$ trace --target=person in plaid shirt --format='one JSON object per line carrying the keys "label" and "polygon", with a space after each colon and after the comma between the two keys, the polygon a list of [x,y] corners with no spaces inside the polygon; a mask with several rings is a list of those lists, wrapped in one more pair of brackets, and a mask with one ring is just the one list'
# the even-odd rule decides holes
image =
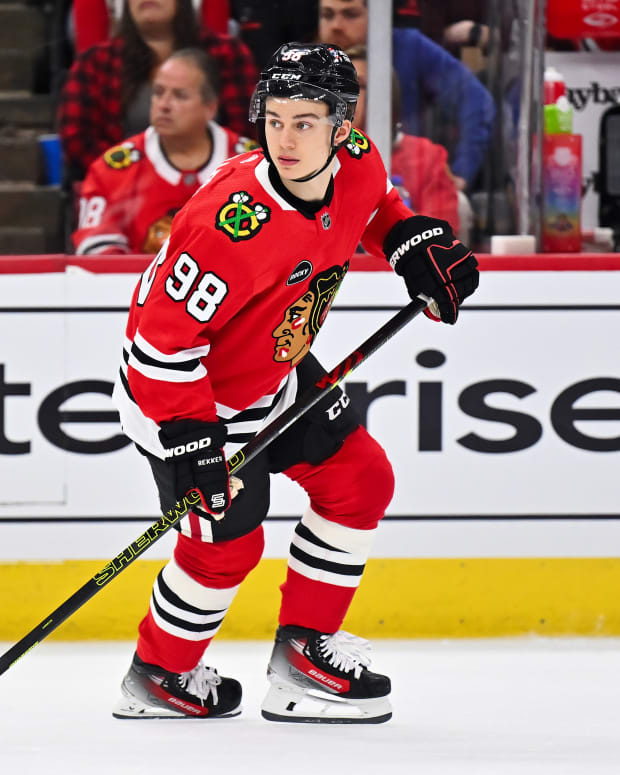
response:
{"label": "person in plaid shirt", "polygon": [[248,122],[248,106],[258,75],[256,65],[248,48],[237,39],[207,31],[200,31],[191,0],[126,0],[117,36],[95,45],[77,57],[71,68],[61,93],[58,108],[58,130],[61,138],[68,177],[73,181],[83,179],[90,164],[110,147],[119,143],[127,136],[143,130],[148,126],[148,113],[150,81],[156,67],[176,49],[197,46],[204,48],[214,60],[220,72],[220,108],[217,122],[242,135],[254,137],[254,127]]}

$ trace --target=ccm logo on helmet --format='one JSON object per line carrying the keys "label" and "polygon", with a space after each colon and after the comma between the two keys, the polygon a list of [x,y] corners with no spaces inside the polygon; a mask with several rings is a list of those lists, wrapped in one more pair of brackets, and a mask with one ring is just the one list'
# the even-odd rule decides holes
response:
{"label": "ccm logo on helmet", "polygon": [[275,73],[271,76],[275,81],[275,79],[286,80],[301,80],[301,74],[295,73]]}
{"label": "ccm logo on helmet", "polygon": [[433,237],[442,235],[445,230],[441,227],[434,227],[436,228],[426,230],[420,234],[415,235],[404,242],[394,251],[389,260],[390,264],[394,269],[399,259],[412,247],[414,247],[421,243],[423,240],[427,240]]}
{"label": "ccm logo on helmet", "polygon": [[206,437],[199,440],[191,441],[186,444],[182,444],[165,450],[164,454],[166,459],[173,456],[180,456],[186,454],[195,452],[199,449],[207,448],[211,446],[212,442],[210,437]]}

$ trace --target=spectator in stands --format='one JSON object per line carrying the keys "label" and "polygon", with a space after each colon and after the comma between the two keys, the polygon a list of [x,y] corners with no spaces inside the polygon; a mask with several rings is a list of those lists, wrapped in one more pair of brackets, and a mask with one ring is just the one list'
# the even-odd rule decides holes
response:
{"label": "spectator in stands", "polygon": [[[449,148],[450,165],[457,188],[465,189],[472,184],[482,164],[490,142],[495,111],[493,101],[488,91],[470,71],[442,48],[413,28],[393,29],[393,63],[401,85],[401,115],[404,131],[415,136],[426,135],[423,116],[425,96],[434,99],[444,114],[457,124],[458,135],[453,148]],[[319,37],[321,42],[334,43],[346,49],[357,44],[366,43],[368,22],[366,0],[319,0]]]}
{"label": "spectator in stands", "polygon": [[218,120],[223,125],[241,134],[252,134],[253,129],[248,120],[249,101],[257,78],[257,70],[251,54],[245,45],[236,39],[206,31],[201,33],[191,0],[125,0],[118,34],[111,39],[93,46],[78,57],[73,64],[61,94],[58,115],[59,130],[69,176],[73,180],[82,180],[90,163],[107,149],[127,137],[145,129],[148,123],[151,82],[157,66],[176,50],[189,47],[201,47],[210,54],[219,68],[221,79]]}
{"label": "spectator in stands", "polygon": [[[461,47],[476,47],[486,52],[491,40],[490,17],[488,0],[426,0],[394,0],[394,24],[400,27],[415,27],[423,34],[446,48],[455,56],[459,57]],[[510,28],[517,13],[516,0],[505,0],[496,21],[503,49],[510,38]]]}
{"label": "spectator in stands", "polygon": [[182,49],[172,54],[158,69],[153,82],[150,111],[151,125],[143,132],[108,150],[93,163],[82,186],[78,227],[72,237],[77,254],[156,253],[168,236],[173,216],[208,178],[218,165],[228,157],[258,147],[253,141],[241,137],[213,121],[217,111],[217,70],[211,58],[201,49]]}
{"label": "spectator in stands", "polygon": [[[71,18],[69,25],[74,28],[74,47],[77,54],[81,53],[91,46],[108,38],[113,32],[116,22],[120,19],[124,0],[72,0]],[[227,34],[230,14],[230,3],[226,0],[192,0],[193,6],[199,16],[200,23],[205,28],[221,34]]]}
{"label": "spectator in stands", "polygon": [[[459,233],[459,224],[457,191],[448,167],[446,150],[441,146],[433,143],[427,139],[405,134],[401,131],[399,118],[400,110],[400,91],[397,77],[393,72],[392,87],[392,109],[393,143],[391,157],[391,181],[399,188],[402,198],[411,209],[449,222],[455,234]],[[360,89],[354,119],[354,126],[365,131],[366,114],[367,60],[366,46],[359,45],[349,48],[347,52],[357,72]],[[364,144],[365,138],[361,135],[357,141]]]}

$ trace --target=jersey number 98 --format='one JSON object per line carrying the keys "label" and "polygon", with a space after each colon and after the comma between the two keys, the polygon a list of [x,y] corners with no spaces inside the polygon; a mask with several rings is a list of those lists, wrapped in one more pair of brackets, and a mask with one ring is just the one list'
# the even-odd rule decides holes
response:
{"label": "jersey number 98", "polygon": [[166,280],[165,285],[166,292],[173,300],[178,302],[186,300],[186,311],[200,323],[206,323],[212,318],[220,304],[228,293],[228,286],[224,281],[212,272],[204,272],[196,285],[194,285],[200,274],[200,269],[197,262],[186,251],[179,256],[174,265],[171,273]]}
{"label": "jersey number 98", "polygon": [[[176,261],[169,276],[165,279],[165,289],[168,296],[176,302],[186,301],[186,312],[202,324],[211,320],[217,309],[228,293],[228,286],[224,281],[212,272],[206,272],[200,276],[200,269],[196,261],[187,252],[183,252]],[[140,284],[137,302],[140,307],[144,304],[154,281],[158,267],[163,263],[166,257],[167,242],[160,251],[143,275]]]}

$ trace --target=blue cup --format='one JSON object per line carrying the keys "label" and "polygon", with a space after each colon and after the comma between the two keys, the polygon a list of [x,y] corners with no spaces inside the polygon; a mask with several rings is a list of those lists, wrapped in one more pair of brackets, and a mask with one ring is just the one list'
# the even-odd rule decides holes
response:
{"label": "blue cup", "polygon": [[57,134],[47,134],[39,136],[39,144],[42,151],[43,161],[44,177],[46,185],[60,185],[62,181],[62,151],[60,139]]}

